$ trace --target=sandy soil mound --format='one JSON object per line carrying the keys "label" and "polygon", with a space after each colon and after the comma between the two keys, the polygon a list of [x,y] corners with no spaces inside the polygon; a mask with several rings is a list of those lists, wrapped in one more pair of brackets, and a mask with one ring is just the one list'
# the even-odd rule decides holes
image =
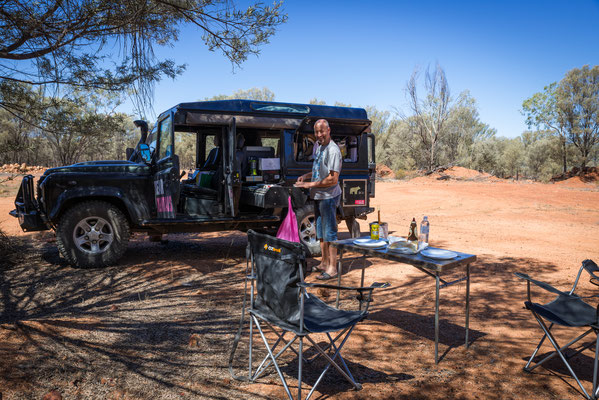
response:
{"label": "sandy soil mound", "polygon": [[447,180],[461,180],[484,181],[495,181],[502,180],[488,173],[486,173],[458,166],[454,166],[449,168],[439,168],[432,173],[427,175],[412,179],[412,181],[416,181]]}
{"label": "sandy soil mound", "polygon": [[565,174],[562,174],[554,177],[550,180],[558,185],[569,187],[573,187],[580,188],[589,187],[590,185],[594,186],[599,184],[599,168],[595,167],[587,167],[582,170],[576,167],[575,166],[572,170]]}
{"label": "sandy soil mound", "polygon": [[377,164],[376,169],[376,174],[378,178],[389,179],[395,179],[395,173],[387,166],[383,164]]}

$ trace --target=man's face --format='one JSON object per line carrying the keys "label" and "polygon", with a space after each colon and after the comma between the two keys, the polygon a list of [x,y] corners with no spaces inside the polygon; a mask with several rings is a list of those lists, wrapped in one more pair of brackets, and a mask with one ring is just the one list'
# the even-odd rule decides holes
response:
{"label": "man's face", "polygon": [[319,123],[315,125],[314,130],[316,138],[318,141],[320,145],[325,145],[329,143],[330,139],[330,129],[327,124],[323,123]]}

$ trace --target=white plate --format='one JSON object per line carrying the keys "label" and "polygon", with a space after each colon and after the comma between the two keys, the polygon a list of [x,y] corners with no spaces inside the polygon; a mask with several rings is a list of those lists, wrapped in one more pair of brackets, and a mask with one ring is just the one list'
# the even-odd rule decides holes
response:
{"label": "white plate", "polygon": [[375,240],[368,238],[362,238],[360,239],[354,239],[353,243],[361,247],[370,248],[374,248],[372,249],[385,247],[388,244],[384,241],[380,240]]}
{"label": "white plate", "polygon": [[406,242],[407,240],[406,238],[402,237],[393,236],[389,236],[388,239],[389,244],[397,242]]}
{"label": "white plate", "polygon": [[410,248],[404,247],[399,247],[401,248],[396,248],[392,249],[390,248],[389,247],[388,252],[403,254],[410,254],[412,255],[417,253],[418,252]]}
{"label": "white plate", "polygon": [[452,259],[458,256],[458,254],[452,251],[440,249],[428,248],[430,249],[425,249],[420,252],[421,255],[431,258],[435,259],[446,260]]}

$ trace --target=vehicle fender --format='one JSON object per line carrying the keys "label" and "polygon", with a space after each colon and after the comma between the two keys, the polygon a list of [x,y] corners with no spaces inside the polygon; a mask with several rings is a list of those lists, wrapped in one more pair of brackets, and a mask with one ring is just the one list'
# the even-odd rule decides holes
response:
{"label": "vehicle fender", "polygon": [[115,203],[117,205],[125,208],[123,211],[127,214],[131,222],[135,224],[150,217],[150,210],[143,193],[137,193],[137,190],[132,190],[125,194],[121,188],[106,186],[95,186],[91,191],[89,187],[77,187],[65,190],[57,197],[54,205],[48,215],[49,220],[55,221],[68,206],[76,202],[90,200],[103,200]]}

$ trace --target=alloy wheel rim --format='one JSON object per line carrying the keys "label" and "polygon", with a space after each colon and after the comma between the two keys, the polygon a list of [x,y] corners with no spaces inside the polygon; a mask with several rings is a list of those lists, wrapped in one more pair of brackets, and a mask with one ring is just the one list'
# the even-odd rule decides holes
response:
{"label": "alloy wheel rim", "polygon": [[100,254],[106,251],[110,246],[114,239],[114,233],[111,224],[101,217],[92,216],[82,219],[75,227],[73,231],[73,239],[76,247],[81,251],[90,254]]}
{"label": "alloy wheel rim", "polygon": [[317,242],[316,236],[316,232],[315,219],[314,215],[308,215],[304,217],[300,223],[299,230],[300,240],[305,243],[312,245]]}

